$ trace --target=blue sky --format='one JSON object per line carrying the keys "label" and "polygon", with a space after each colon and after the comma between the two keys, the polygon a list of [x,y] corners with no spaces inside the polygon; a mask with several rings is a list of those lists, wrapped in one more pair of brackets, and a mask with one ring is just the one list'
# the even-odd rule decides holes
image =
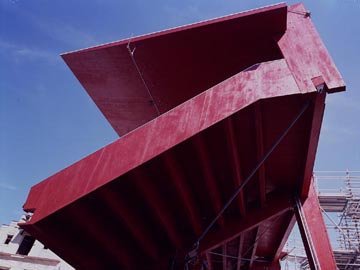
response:
{"label": "blue sky", "polygon": [[[0,0],[0,224],[18,219],[22,212],[22,207],[30,187],[36,183],[109,143],[118,137],[59,56],[61,53],[137,35],[181,25],[275,3],[274,1],[246,1],[242,0],[212,1],[177,1],[173,0],[161,1],[124,1],[76,0],[72,1],[54,0]],[[316,164],[316,170],[331,170],[360,169],[360,120],[360,64],[360,0],[321,0],[304,2],[312,14],[313,20],[318,30],[347,84],[348,92],[329,96],[320,142]]]}

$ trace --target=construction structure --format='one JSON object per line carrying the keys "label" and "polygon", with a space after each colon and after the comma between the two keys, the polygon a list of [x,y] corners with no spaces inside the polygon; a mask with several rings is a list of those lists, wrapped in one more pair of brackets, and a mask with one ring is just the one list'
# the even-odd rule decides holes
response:
{"label": "construction structure", "polygon": [[19,226],[49,247],[77,269],[243,269],[280,269],[283,247],[297,219],[311,269],[336,269],[335,262],[313,182],[312,173],[327,94],[345,90],[345,85],[311,21],[310,14],[302,4],[290,6],[279,4],[211,20],[63,54],[62,57],[114,129],[121,138],[32,187],[23,209],[32,214],[31,219]]}
{"label": "construction structure", "polygon": [[[327,229],[332,239],[332,244],[334,251],[334,256],[339,270],[353,270],[360,269],[360,171],[329,171],[325,172],[316,172],[315,177],[318,188],[318,193],[320,204],[326,223]],[[295,237],[294,239],[289,239],[284,252],[288,254],[283,260],[290,262],[294,269],[305,270],[310,268],[301,241]]]}

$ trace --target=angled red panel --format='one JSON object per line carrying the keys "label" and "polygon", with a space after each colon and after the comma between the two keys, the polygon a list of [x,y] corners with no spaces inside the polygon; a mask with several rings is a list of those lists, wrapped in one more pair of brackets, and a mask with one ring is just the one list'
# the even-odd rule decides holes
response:
{"label": "angled red panel", "polygon": [[[287,8],[285,4],[280,4],[233,15],[222,18],[197,23],[152,34],[123,40],[84,50],[63,54],[63,58],[80,82],[119,135],[122,135],[158,116],[157,109],[161,114],[256,63],[282,58],[279,48],[273,40],[274,36],[283,34],[286,28],[286,20]],[[133,61],[134,59],[147,86],[146,88]],[[129,54],[128,45],[134,52],[133,60]]]}

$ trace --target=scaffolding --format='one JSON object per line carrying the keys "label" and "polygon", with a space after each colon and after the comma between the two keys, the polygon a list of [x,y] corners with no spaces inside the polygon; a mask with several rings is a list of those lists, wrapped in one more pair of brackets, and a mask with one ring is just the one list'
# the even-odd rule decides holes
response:
{"label": "scaffolding", "polygon": [[[320,205],[328,231],[331,242],[334,252],[334,256],[339,270],[351,270],[360,269],[360,171],[321,171],[314,173],[314,177],[318,193]],[[289,270],[305,270],[310,269],[307,260],[304,248],[297,228],[295,228],[286,245],[284,251],[287,255],[284,257],[283,264],[284,269]]]}

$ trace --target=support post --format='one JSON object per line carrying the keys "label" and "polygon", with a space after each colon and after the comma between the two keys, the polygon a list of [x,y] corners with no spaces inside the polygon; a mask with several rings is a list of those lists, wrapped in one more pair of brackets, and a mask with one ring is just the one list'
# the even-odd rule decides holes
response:
{"label": "support post", "polygon": [[297,197],[295,207],[295,213],[302,239],[308,259],[311,270],[336,270],[336,264],[329,238],[318,200],[317,193],[315,189],[313,179],[311,183],[308,196],[303,203]]}

